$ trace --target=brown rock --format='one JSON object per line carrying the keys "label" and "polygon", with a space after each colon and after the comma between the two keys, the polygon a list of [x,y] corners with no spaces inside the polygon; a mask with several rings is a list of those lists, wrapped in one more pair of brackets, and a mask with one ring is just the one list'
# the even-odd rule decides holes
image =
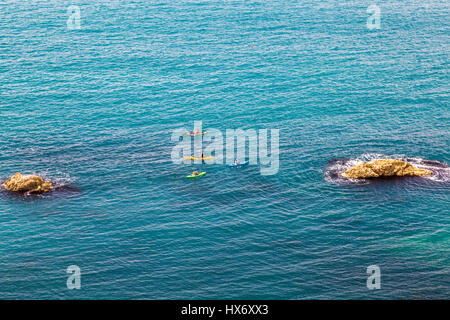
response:
{"label": "brown rock", "polygon": [[39,193],[48,192],[53,190],[53,186],[50,181],[46,181],[40,177],[35,175],[23,175],[17,172],[15,175],[3,182],[3,187],[7,190],[15,192],[34,192]]}
{"label": "brown rock", "polygon": [[401,176],[418,176],[431,175],[432,173],[431,171],[414,167],[410,163],[398,160],[392,159],[382,159],[359,164],[354,167],[349,169],[342,174],[342,176],[347,178],[362,179],[382,177]]}

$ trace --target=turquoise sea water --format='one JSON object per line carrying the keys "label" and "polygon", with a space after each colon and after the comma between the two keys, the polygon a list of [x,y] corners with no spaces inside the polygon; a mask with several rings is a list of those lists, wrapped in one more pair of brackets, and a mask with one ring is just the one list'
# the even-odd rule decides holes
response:
{"label": "turquoise sea water", "polygon": [[[0,195],[0,299],[323,299],[450,298],[449,133],[449,4],[438,1],[376,1],[381,10],[380,29],[369,30],[366,25],[370,1],[93,1],[42,1],[0,1],[0,179],[4,180],[16,172],[39,174],[65,187],[60,191],[40,196],[16,196],[3,191]],[[222,165],[202,165],[208,174],[197,181],[183,178],[198,166],[172,164],[171,129],[192,128],[194,120],[202,120],[204,128],[229,129],[280,129],[280,169],[276,175],[262,176],[257,165],[235,170]],[[433,177],[357,183],[340,180],[338,173],[359,161],[384,157],[405,159],[434,171]],[[375,264],[381,268],[381,290],[366,289],[366,268]],[[81,290],[68,290],[66,269],[70,264],[81,267]],[[81,16],[80,30],[67,30],[68,5],[79,5]]]}

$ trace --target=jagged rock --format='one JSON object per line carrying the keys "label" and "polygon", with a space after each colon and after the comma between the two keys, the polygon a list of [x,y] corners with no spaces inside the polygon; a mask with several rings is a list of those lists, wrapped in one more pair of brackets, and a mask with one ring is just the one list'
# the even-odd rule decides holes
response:
{"label": "jagged rock", "polygon": [[410,163],[399,160],[391,159],[382,159],[359,164],[354,167],[349,169],[342,174],[342,176],[347,178],[362,179],[383,177],[400,176],[418,176],[431,175],[432,173],[431,171],[414,167]]}
{"label": "jagged rock", "polygon": [[7,190],[15,192],[24,192],[39,193],[48,192],[53,190],[53,186],[50,181],[46,181],[40,177],[35,175],[23,175],[17,172],[15,175],[3,182],[2,186]]}

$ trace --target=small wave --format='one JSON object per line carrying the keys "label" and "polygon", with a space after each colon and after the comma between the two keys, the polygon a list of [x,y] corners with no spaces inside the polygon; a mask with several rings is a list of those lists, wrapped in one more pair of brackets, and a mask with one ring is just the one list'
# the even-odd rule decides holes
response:
{"label": "small wave", "polygon": [[420,178],[440,182],[450,182],[450,168],[447,164],[434,160],[430,160],[417,157],[409,157],[402,155],[387,155],[371,153],[367,153],[355,158],[343,158],[333,159],[326,164],[325,179],[329,182],[344,184],[367,184],[372,181],[368,179],[349,179],[342,177],[342,173],[351,168],[361,163],[375,160],[388,159],[395,159],[408,162],[414,166],[432,171],[432,175],[427,176],[423,176]]}

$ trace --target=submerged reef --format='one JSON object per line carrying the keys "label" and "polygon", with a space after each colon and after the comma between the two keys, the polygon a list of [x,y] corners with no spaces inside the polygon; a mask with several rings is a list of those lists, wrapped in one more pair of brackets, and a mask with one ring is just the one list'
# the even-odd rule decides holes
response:
{"label": "submerged reef", "polygon": [[404,176],[418,176],[431,175],[432,173],[430,170],[418,168],[407,162],[399,160],[391,159],[384,159],[380,160],[376,160],[359,164],[345,171],[342,176],[346,178],[359,179],[363,179],[383,177]]}

